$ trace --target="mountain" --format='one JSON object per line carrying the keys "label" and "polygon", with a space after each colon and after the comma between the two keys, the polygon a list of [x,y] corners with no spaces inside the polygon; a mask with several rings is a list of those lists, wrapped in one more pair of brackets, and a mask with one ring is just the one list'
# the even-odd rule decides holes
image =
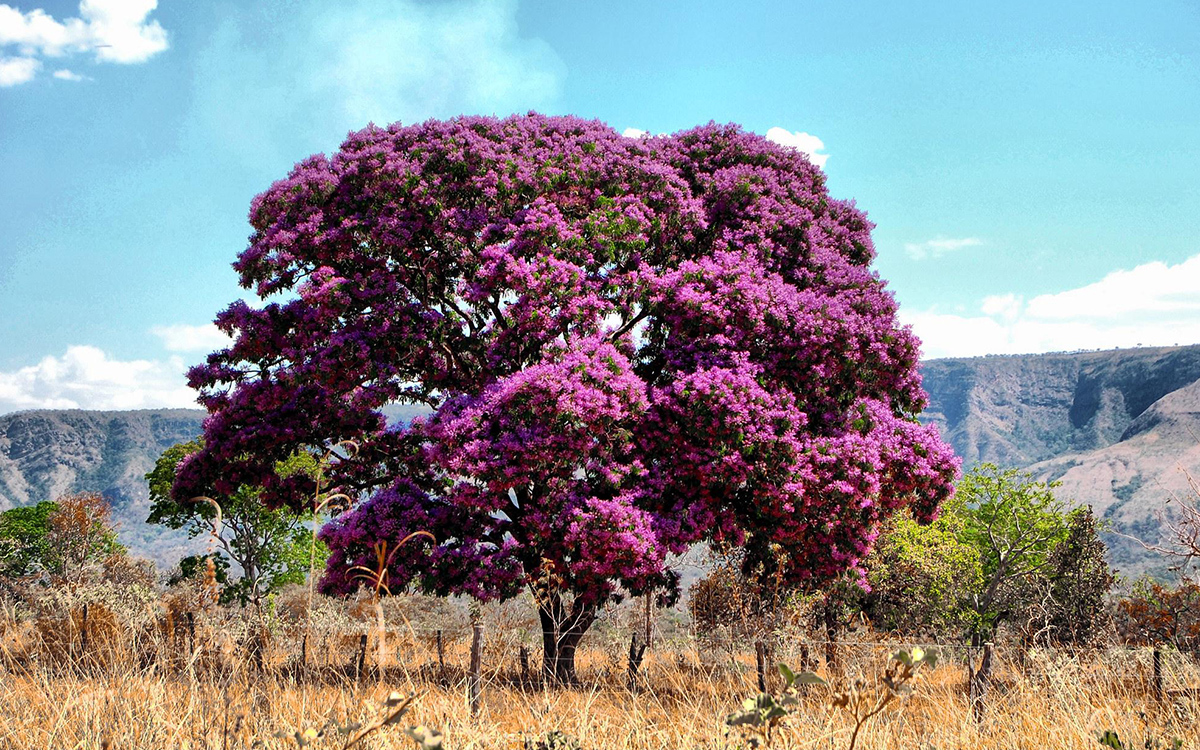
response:
{"label": "mountain", "polygon": [[144,477],[164,450],[174,444],[198,437],[206,411],[183,409],[127,411],[44,410],[28,411],[0,416],[0,510],[50,500],[70,492],[91,491],[101,492],[112,503],[122,541],[140,554],[148,555],[161,563],[172,563],[193,547],[182,535],[144,523],[149,511],[149,493]]}
{"label": "mountain", "polygon": [[1113,562],[1127,574],[1164,570],[1166,563],[1128,536],[1156,542],[1162,526],[1159,518],[1169,496],[1185,496],[1190,490],[1182,468],[1200,478],[1200,346],[1188,346],[1054,354],[931,360],[922,364],[922,373],[931,404],[921,418],[936,425],[962,458],[966,469],[983,461],[1024,468],[1038,478],[1063,482],[1056,494],[1072,503],[1091,505],[1097,515],[1110,521],[1112,530],[1107,536]]}
{"label": "mountain", "polygon": [[[127,411],[47,410],[24,411],[0,416],[0,510],[52,500],[71,492],[93,491],[102,493],[111,502],[122,542],[139,554],[153,558],[161,565],[173,565],[181,556],[202,550],[204,544],[188,540],[184,534],[144,522],[149,514],[149,491],[144,477],[164,450],[175,443],[190,441],[200,435],[206,412],[195,408]],[[428,409],[405,405],[388,405],[382,410],[390,423],[407,422]]]}
{"label": "mountain", "polygon": [[[1058,495],[1076,504],[1090,504],[1115,530],[1107,536],[1114,562],[1129,574],[1162,567],[1164,563],[1121,534],[1156,540],[1160,525],[1157,516],[1172,493],[1185,496],[1190,490],[1180,465],[1200,478],[1200,346],[933,360],[922,363],[922,375],[931,400],[922,420],[935,424],[963,459],[966,469],[984,461],[1027,469],[1039,478],[1063,482]],[[112,501],[124,543],[168,565],[195,547],[180,535],[143,523],[148,513],[148,491],[143,477],[166,447],[199,436],[205,411],[179,409],[135,411],[30,411],[0,416],[0,510],[54,498],[69,491],[100,491]],[[407,422],[426,408],[395,405],[383,409],[390,423]]]}

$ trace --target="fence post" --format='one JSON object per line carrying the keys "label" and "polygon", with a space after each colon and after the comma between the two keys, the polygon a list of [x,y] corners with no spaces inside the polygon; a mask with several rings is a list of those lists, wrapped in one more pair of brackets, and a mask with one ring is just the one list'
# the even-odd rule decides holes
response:
{"label": "fence post", "polygon": [[639,642],[639,633],[635,630],[631,636],[631,641],[629,649],[627,669],[628,673],[629,686],[631,690],[636,689],[637,683],[637,674],[640,666],[644,658],[648,643],[644,642]]}
{"label": "fence post", "polygon": [[974,670],[972,654],[968,653],[969,700],[975,720],[981,723],[984,717],[985,703],[985,698],[988,688],[992,667],[994,646],[992,642],[983,643],[983,654],[978,670]]}
{"label": "fence post", "polygon": [[356,681],[361,682],[365,668],[365,662],[368,637],[366,633],[360,634],[359,647],[356,664]]}
{"label": "fence post", "polygon": [[766,678],[766,666],[767,656],[765,643],[760,640],[755,643],[758,684],[760,693],[766,693],[767,689]]}
{"label": "fence post", "polygon": [[1154,697],[1157,702],[1161,703],[1163,699],[1162,651],[1156,646],[1153,651],[1153,687]]}
{"label": "fence post", "polygon": [[80,652],[80,658],[81,662],[86,656],[88,648],[88,624],[89,608],[87,603],[84,603],[82,611],[81,631]]}
{"label": "fence post", "polygon": [[521,645],[519,649],[519,661],[521,676],[521,681],[522,685],[526,685],[530,683],[529,659],[529,653],[528,649],[525,645]]}
{"label": "fence post", "polygon": [[476,716],[478,712],[481,695],[482,680],[481,667],[481,653],[483,629],[483,623],[477,620],[473,625],[473,629],[470,660],[469,691],[469,699],[471,715]]}
{"label": "fence post", "polygon": [[266,633],[265,628],[259,623],[255,623],[253,630],[250,634],[250,644],[252,664],[257,674],[262,674],[265,670],[265,665]]}
{"label": "fence post", "polygon": [[195,643],[195,619],[193,611],[188,611],[186,618],[187,622],[188,642],[189,651],[188,656],[189,661],[194,657],[196,648]]}

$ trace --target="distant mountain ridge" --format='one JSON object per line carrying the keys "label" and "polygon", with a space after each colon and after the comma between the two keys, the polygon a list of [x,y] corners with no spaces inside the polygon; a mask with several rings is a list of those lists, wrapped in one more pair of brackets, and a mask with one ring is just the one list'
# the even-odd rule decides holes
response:
{"label": "distant mountain ridge", "polygon": [[[933,360],[922,363],[922,376],[931,401],[921,420],[936,425],[969,467],[985,461],[1028,469],[1038,477],[1062,481],[1061,496],[1079,504],[1089,504],[1118,531],[1153,541],[1160,526],[1155,516],[1170,495],[1189,492],[1181,466],[1200,478],[1200,345],[1196,346]],[[145,524],[149,498],[144,475],[166,447],[199,436],[206,413],[198,408],[131,411],[35,410],[0,416],[0,509],[28,505],[74,491],[98,491],[110,498],[120,522],[124,542],[168,565],[192,547],[179,535]],[[1162,565],[1129,539],[1110,533],[1114,561],[1128,574]],[[384,410],[390,422],[405,422],[427,410],[422,407],[392,406]]]}
{"label": "distant mountain ridge", "polygon": [[138,553],[152,557],[161,564],[171,564],[195,548],[182,534],[144,523],[149,513],[149,493],[145,477],[166,447],[198,437],[206,412],[198,409],[159,409],[126,411],[50,410],[25,411],[0,416],[0,510],[54,499],[69,492],[93,491],[102,493],[113,505],[122,541]]}
{"label": "distant mountain ridge", "polygon": [[135,505],[146,507],[149,495],[144,476],[165,449],[179,442],[193,439],[200,434],[206,411],[186,409],[127,411],[41,410],[19,412],[0,416],[0,510],[49,500],[68,492],[84,490],[101,492],[117,506]]}
{"label": "distant mountain ridge", "polygon": [[1200,345],[1070,353],[931,360],[922,364],[922,376],[931,401],[921,420],[937,425],[968,467],[984,462],[1025,468],[1039,478],[1062,481],[1058,495],[1077,504],[1091,505],[1097,514],[1111,523],[1113,532],[1106,535],[1113,562],[1127,574],[1163,569],[1166,563],[1127,537],[1133,536],[1149,542],[1157,542],[1161,527],[1157,514],[1169,510],[1166,499],[1190,492],[1183,469],[1200,476]]}

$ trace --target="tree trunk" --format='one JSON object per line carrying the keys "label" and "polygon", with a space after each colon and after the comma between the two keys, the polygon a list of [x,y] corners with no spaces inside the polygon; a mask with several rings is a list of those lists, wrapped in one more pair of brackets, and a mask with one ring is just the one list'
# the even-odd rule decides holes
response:
{"label": "tree trunk", "polygon": [[560,684],[573,685],[578,683],[575,667],[575,654],[582,637],[595,620],[596,610],[594,606],[583,604],[577,600],[569,611],[564,607],[560,597],[555,593],[539,604],[539,618],[542,626],[543,642],[543,675],[545,680]]}

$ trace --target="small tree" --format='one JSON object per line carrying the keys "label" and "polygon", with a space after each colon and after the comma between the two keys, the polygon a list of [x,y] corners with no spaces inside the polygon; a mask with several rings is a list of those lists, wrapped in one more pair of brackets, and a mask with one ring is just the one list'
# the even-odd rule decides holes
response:
{"label": "small tree", "polygon": [[778,576],[773,579],[762,576],[761,571],[747,570],[745,556],[739,551],[735,550],[725,554],[713,554],[710,558],[712,568],[708,575],[695,582],[690,588],[688,604],[693,626],[698,634],[707,636],[725,630],[735,637],[758,636],[768,633],[780,624],[790,613],[789,608],[796,603],[797,591],[792,587],[783,586]]}
{"label": "small tree", "polygon": [[21,577],[51,568],[51,549],[48,538],[49,530],[49,517],[57,507],[53,501],[43,501],[35,505],[10,509],[0,514],[0,574],[9,577]]}
{"label": "small tree", "polygon": [[[176,529],[185,529],[191,538],[211,534],[224,556],[241,568],[242,576],[229,582],[225,574],[229,562],[218,562],[217,567],[223,601],[237,600],[258,606],[265,594],[289,583],[303,583],[309,571],[312,533],[308,524],[315,521],[314,513],[295,513],[287,509],[272,509],[261,503],[259,488],[242,486],[230,493],[214,497],[213,501],[220,507],[221,515],[217,525],[217,509],[205,500],[175,500],[170,493],[178,465],[188,456],[202,449],[203,443],[198,440],[169,447],[156,462],[155,468],[146,475],[150,489],[151,509],[148,521]],[[307,455],[299,455],[280,463],[278,470],[285,474],[315,471],[316,461]],[[204,556],[198,556],[181,561],[181,571],[187,568],[195,570],[204,565]],[[326,555],[323,543],[317,542],[318,556],[322,563]]]}
{"label": "small tree", "polygon": [[921,525],[908,515],[899,515],[885,528],[872,555],[866,561],[868,591],[861,596],[863,609],[876,627],[908,634],[959,634],[970,625],[972,596],[982,588],[983,574],[979,549],[960,540],[966,521],[960,494],[942,506],[941,516],[930,525]]}
{"label": "small tree", "polygon": [[1100,527],[1090,507],[1073,510],[1068,517],[1066,535],[1053,549],[1041,580],[1034,583],[1037,592],[1029,619],[1029,629],[1034,638],[1056,644],[1083,645],[1095,639],[1111,621],[1106,600],[1116,578],[1107,561],[1107,547],[1099,537]]}
{"label": "small tree", "polygon": [[972,595],[971,607],[973,614],[972,636],[976,642],[992,638],[1002,623],[1020,618],[1029,606],[1033,590],[1032,585],[1051,563],[1051,554],[1058,543],[1066,538],[1068,529],[1066,508],[1053,495],[1054,484],[1035,481],[1032,476],[1014,469],[1002,469],[994,464],[982,464],[963,477],[957,487],[963,506],[964,522],[958,538],[978,550],[982,569],[981,588]]}
{"label": "small tree", "polygon": [[48,557],[51,562],[51,572],[70,581],[78,581],[87,567],[103,562],[108,556],[125,552],[125,548],[119,544],[109,502],[99,493],[90,492],[69,495],[59,498],[54,509],[47,517],[47,535]]}
{"label": "small tree", "polygon": [[1126,641],[1138,645],[1158,645],[1167,643],[1186,653],[1200,654],[1200,587],[1189,581],[1183,581],[1171,588],[1151,579],[1144,578],[1135,582],[1129,596],[1121,600],[1118,605],[1121,630]]}

